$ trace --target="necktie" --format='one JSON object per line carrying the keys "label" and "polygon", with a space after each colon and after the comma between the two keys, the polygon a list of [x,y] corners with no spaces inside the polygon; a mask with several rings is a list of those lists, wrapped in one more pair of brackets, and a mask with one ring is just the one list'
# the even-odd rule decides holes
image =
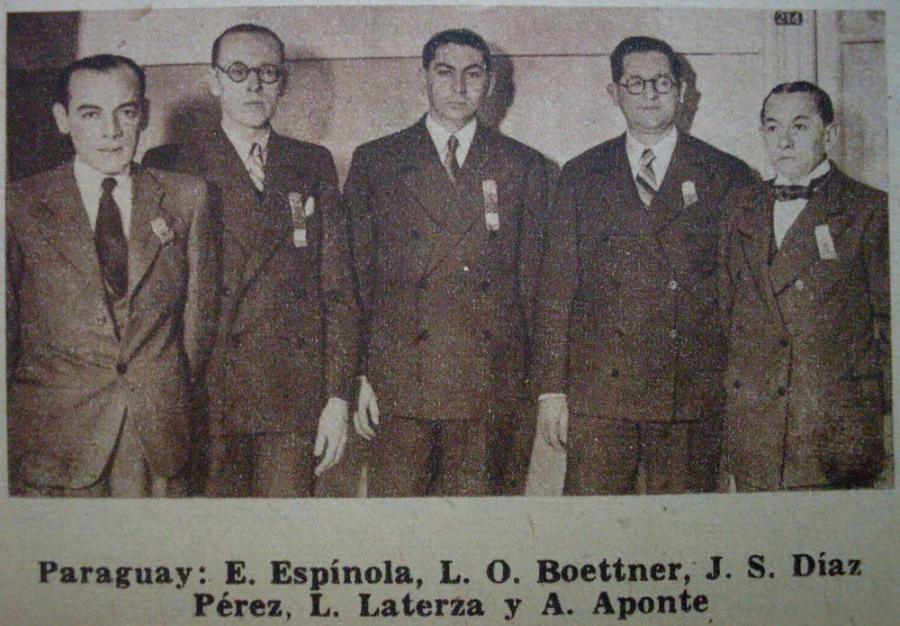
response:
{"label": "necktie", "polygon": [[638,193],[641,200],[645,206],[649,207],[657,190],[657,180],[650,164],[655,160],[655,156],[650,148],[646,148],[641,156],[639,167],[636,177],[636,181]]}
{"label": "necktie", "polygon": [[261,144],[253,143],[250,152],[247,162],[247,169],[255,188],[260,192],[264,192],[264,164]]}
{"label": "necktie", "polygon": [[827,173],[812,180],[806,185],[783,185],[773,184],[776,201],[783,202],[801,199],[809,200],[813,193],[821,187],[828,175]]}
{"label": "necktie", "polygon": [[126,294],[128,278],[128,259],[127,242],[124,234],[120,210],[111,193],[117,184],[115,178],[105,178],[101,185],[102,193],[100,198],[99,207],[95,229],[94,240],[102,274],[111,295],[118,300]]}
{"label": "necktie", "polygon": [[457,158],[456,153],[459,146],[459,140],[455,135],[451,135],[447,143],[447,147],[446,156],[444,160],[444,166],[451,180],[454,184],[456,183],[460,172],[460,167]]}

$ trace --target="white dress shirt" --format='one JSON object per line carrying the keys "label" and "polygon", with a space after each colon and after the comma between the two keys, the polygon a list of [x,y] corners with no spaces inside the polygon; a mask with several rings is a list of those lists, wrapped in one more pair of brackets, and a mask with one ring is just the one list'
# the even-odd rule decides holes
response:
{"label": "white dress shirt", "polygon": [[648,146],[641,143],[627,130],[626,135],[626,151],[633,179],[636,178],[641,166],[641,156],[648,147],[652,150],[655,158],[650,165],[658,185],[662,182],[671,161],[678,138],[678,133],[674,125],[668,133],[658,140],[656,144]]}
{"label": "white dress shirt", "polygon": [[129,240],[132,208],[132,181],[129,168],[125,173],[115,176],[109,176],[101,173],[83,162],[76,157],[74,163],[74,174],[77,186],[90,223],[91,229],[95,231],[99,210],[99,204],[102,193],[102,181],[107,178],[114,178],[117,183],[112,192],[112,196],[119,208],[123,229],[123,233]]}
{"label": "white dress shirt", "polygon": [[[785,201],[776,201],[774,204],[773,225],[776,247],[780,248],[787,233],[808,203],[807,199],[800,198],[795,200]],[[785,177],[779,174],[774,181],[774,185],[788,185],[807,186],[813,180],[825,175],[830,171],[829,159],[825,159],[806,176],[797,181],[790,181]]]}
{"label": "white dress shirt", "polygon": [[477,120],[474,118],[463,127],[454,133],[450,132],[433,119],[430,114],[426,116],[425,124],[431,138],[439,155],[442,164],[447,156],[447,145],[451,135],[455,135],[459,143],[456,153],[457,164],[462,168],[472,143],[477,125]]}
{"label": "white dress shirt", "polygon": [[263,165],[266,163],[267,153],[267,145],[271,133],[271,129],[268,125],[263,128],[251,130],[249,133],[247,128],[237,128],[231,127],[226,118],[222,117],[221,127],[229,141],[233,146],[241,158],[242,162],[249,172],[248,163],[252,146],[255,143],[260,145],[261,149]]}

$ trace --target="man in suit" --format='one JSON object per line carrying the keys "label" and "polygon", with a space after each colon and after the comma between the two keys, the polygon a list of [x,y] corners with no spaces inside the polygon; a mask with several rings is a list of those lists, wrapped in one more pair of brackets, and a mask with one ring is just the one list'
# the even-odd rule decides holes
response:
{"label": "man in suit", "polygon": [[[374,496],[485,495],[491,492],[487,465],[493,421],[502,411],[517,411],[521,422],[526,383],[528,348],[543,219],[554,166],[539,153],[490,129],[475,118],[492,86],[490,51],[481,36],[468,30],[451,30],[438,33],[424,45],[421,71],[429,101],[429,112],[411,127],[356,148],[343,195],[350,214],[354,257],[364,314],[361,373],[365,376],[355,419],[357,431],[371,441],[367,492]],[[522,480],[526,458],[512,470]]]}
{"label": "man in suit", "polygon": [[869,487],[882,466],[882,422],[890,416],[890,326],[887,195],[845,176],[826,155],[837,134],[830,97],[808,81],[778,84],[765,99],[761,114],[761,131],[768,156],[776,174],[775,179],[740,190],[728,202],[733,218],[723,240],[722,307],[730,326],[724,468],[739,491]]}
{"label": "man in suit", "polygon": [[6,279],[8,420],[11,492],[15,495],[44,496],[128,497],[182,495],[193,427],[193,384],[201,373],[213,332],[219,264],[208,210],[206,185],[198,178],[142,167],[132,162],[144,114],[144,71],[128,58],[100,54],[74,62],[62,72],[53,112],[59,131],[70,136],[75,149],[75,160],[9,186],[6,207]]}
{"label": "man in suit", "polygon": [[565,493],[581,495],[702,491],[714,488],[722,408],[721,371],[725,356],[723,332],[717,324],[717,241],[723,199],[728,191],[751,181],[751,171],[742,161],[676,129],[673,121],[683,93],[682,64],[668,43],[648,37],[628,37],[611,54],[612,78],[607,91],[625,117],[627,133],[597,146],[565,164],[548,228],[538,313],[536,384],[539,392],[538,432],[554,447],[565,447],[567,455]]}
{"label": "man in suit", "polygon": [[187,140],[182,145],[149,151],[143,162],[174,160],[174,169],[200,175],[208,181],[223,228],[223,295],[218,333],[207,376],[211,441],[207,495],[227,497],[296,497],[313,495],[314,477],[340,461],[345,444],[356,357],[357,312],[346,240],[346,222],[339,199],[337,176],[332,156],[325,148],[278,135],[269,125],[287,80],[284,45],[274,32],[256,24],[240,24],[227,29],[214,41],[209,82],[221,108],[221,125],[207,134]]}

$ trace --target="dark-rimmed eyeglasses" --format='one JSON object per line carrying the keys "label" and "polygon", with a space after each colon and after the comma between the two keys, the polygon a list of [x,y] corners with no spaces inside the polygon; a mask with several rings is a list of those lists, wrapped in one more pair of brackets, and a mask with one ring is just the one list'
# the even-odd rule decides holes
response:
{"label": "dark-rimmed eyeglasses", "polygon": [[677,83],[673,77],[664,74],[652,79],[644,79],[640,77],[632,77],[623,82],[618,83],[631,95],[641,95],[645,90],[648,84],[652,84],[655,92],[658,94],[668,94],[675,88]]}
{"label": "dark-rimmed eyeglasses", "polygon": [[216,65],[215,67],[227,75],[231,81],[238,83],[242,83],[249,77],[250,73],[256,73],[257,77],[261,83],[268,84],[273,84],[278,82],[284,75],[284,71],[282,67],[272,64],[264,64],[258,67],[250,67],[238,61],[231,64],[226,68]]}

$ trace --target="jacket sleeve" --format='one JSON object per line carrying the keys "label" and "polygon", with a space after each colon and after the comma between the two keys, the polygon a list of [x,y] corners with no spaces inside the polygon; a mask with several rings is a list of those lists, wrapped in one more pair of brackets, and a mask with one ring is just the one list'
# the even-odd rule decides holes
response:
{"label": "jacket sleeve", "polygon": [[8,218],[6,224],[6,353],[7,381],[9,381],[18,361],[20,353],[19,306],[19,291],[23,267],[23,256]]}
{"label": "jacket sleeve", "polygon": [[353,155],[349,172],[344,188],[343,200],[348,220],[352,271],[356,284],[360,315],[357,360],[357,374],[365,375],[367,371],[369,326],[371,318],[372,292],[375,279],[377,236],[374,216],[370,206],[370,194],[369,167],[361,150],[357,148]]}
{"label": "jacket sleeve", "polygon": [[547,217],[544,240],[545,248],[541,265],[535,320],[535,344],[533,386],[533,394],[566,392],[567,370],[569,327],[572,306],[578,286],[579,274],[577,223],[578,215],[575,177],[564,169],[553,197]]}
{"label": "jacket sleeve", "polygon": [[863,251],[869,301],[872,314],[872,343],[866,361],[877,368],[881,381],[883,414],[887,415],[891,414],[891,351],[890,328],[890,304],[888,239],[887,196],[879,191],[876,196],[875,203],[863,237]]}
{"label": "jacket sleeve", "polygon": [[326,158],[324,175],[320,184],[319,199],[321,208],[322,230],[320,271],[325,312],[326,346],[326,382],[328,396],[352,401],[359,334],[358,326],[359,318],[353,276],[351,269],[348,224],[345,206],[339,194],[337,172],[330,153]]}
{"label": "jacket sleeve", "polygon": [[207,185],[200,180],[191,177],[195,182],[196,193],[190,195],[194,198],[187,243],[188,275],[187,297],[184,312],[184,342],[194,382],[202,381],[215,336],[221,285],[221,250],[219,236],[210,207]]}

